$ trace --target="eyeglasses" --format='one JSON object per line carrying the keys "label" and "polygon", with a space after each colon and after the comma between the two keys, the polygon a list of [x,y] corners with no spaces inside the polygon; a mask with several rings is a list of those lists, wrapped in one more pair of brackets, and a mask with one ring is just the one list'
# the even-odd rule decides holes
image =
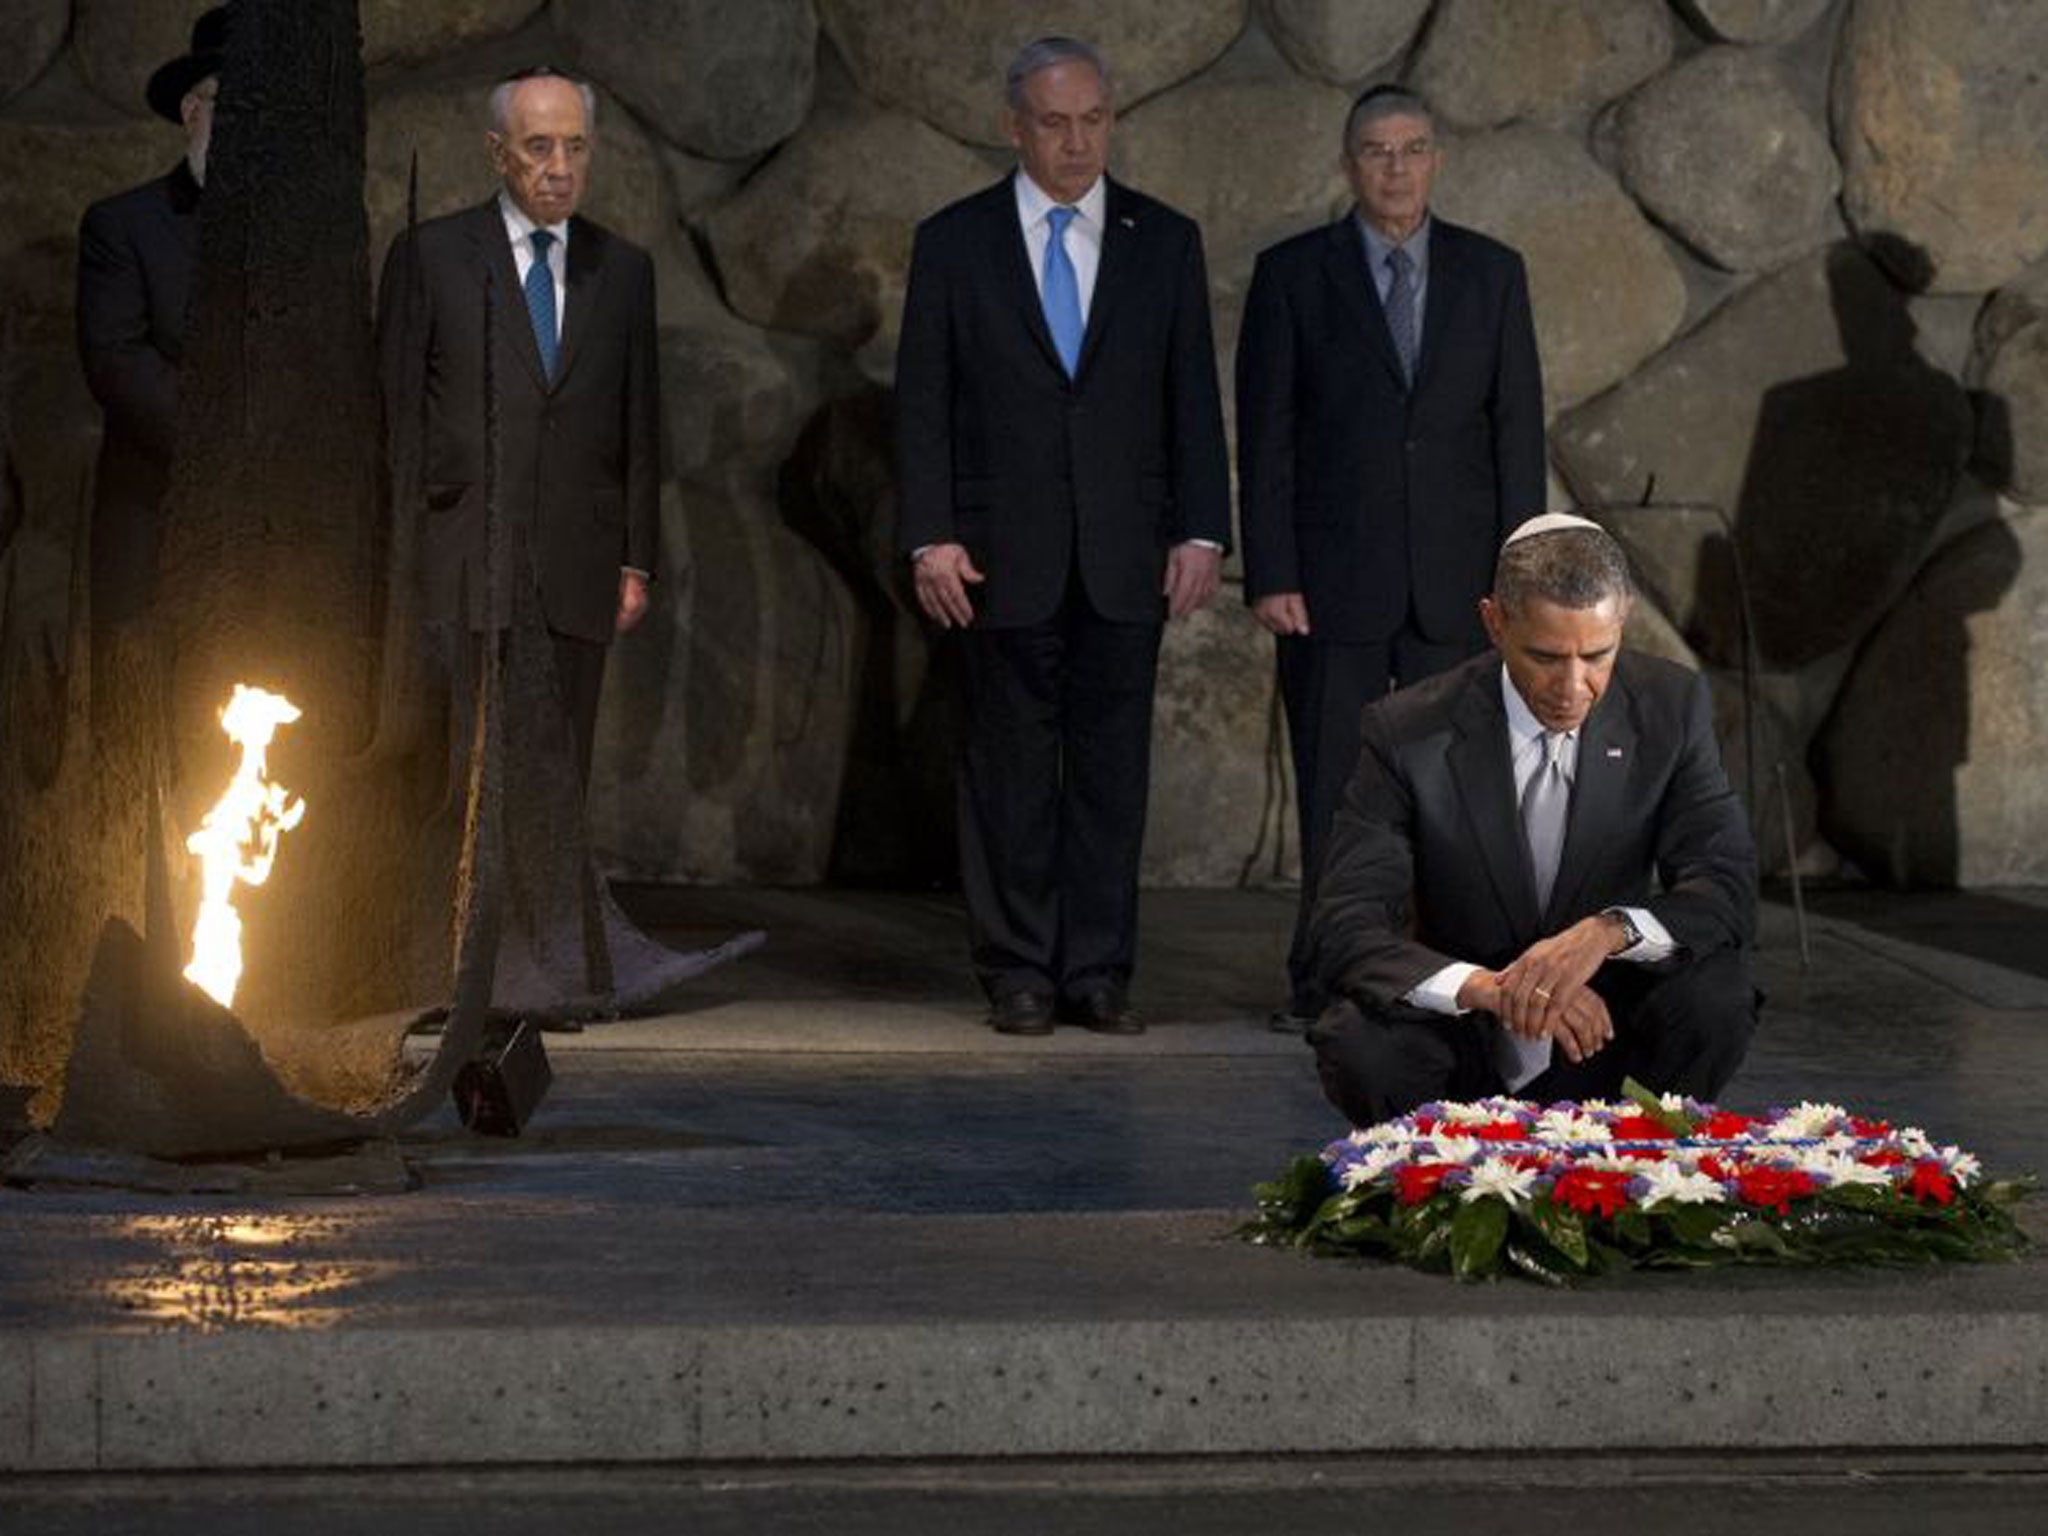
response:
{"label": "eyeglasses", "polygon": [[1436,147],[1429,138],[1418,138],[1399,145],[1367,140],[1356,149],[1356,157],[1374,168],[1387,168],[1399,162],[1425,159],[1434,153]]}

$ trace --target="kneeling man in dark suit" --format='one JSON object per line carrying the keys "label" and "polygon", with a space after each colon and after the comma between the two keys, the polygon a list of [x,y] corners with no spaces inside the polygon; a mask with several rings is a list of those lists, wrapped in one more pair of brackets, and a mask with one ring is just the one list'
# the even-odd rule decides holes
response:
{"label": "kneeling man in dark suit", "polygon": [[1567,514],[1544,514],[1509,534],[1480,613],[1495,652],[1376,702],[1364,715],[1362,750],[1336,815],[1311,929],[1317,975],[1335,1000],[1308,1033],[1327,1096],[1356,1126],[1376,1123],[1436,1099],[1471,1099],[1507,1090],[1537,1101],[1613,1096],[1629,1075],[1655,1089],[1713,1099],[1738,1067],[1755,1026],[1758,998],[1751,979],[1756,870],[1747,817],[1721,764],[1705,681],[1676,663],[1621,651],[1632,591],[1624,553],[1595,523]]}

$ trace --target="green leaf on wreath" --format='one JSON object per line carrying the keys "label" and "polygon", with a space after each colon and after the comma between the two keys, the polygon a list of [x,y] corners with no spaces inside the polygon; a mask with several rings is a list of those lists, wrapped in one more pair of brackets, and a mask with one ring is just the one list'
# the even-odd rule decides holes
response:
{"label": "green leaf on wreath", "polygon": [[1621,1090],[1623,1096],[1647,1116],[1680,1137],[1689,1136],[1694,1129],[1693,1122],[1682,1112],[1669,1110],[1664,1107],[1659,1096],[1631,1076],[1624,1080]]}
{"label": "green leaf on wreath", "polygon": [[1531,1223],[1546,1241],[1577,1268],[1584,1269],[1588,1266],[1589,1256],[1584,1226],[1577,1214],[1545,1201],[1538,1201],[1527,1207],[1527,1215]]}
{"label": "green leaf on wreath", "polygon": [[1475,1278],[1490,1274],[1495,1270],[1500,1250],[1508,1229],[1510,1211],[1499,1197],[1489,1196],[1478,1200],[1461,1203],[1451,1222],[1448,1242],[1453,1274],[1461,1278]]}

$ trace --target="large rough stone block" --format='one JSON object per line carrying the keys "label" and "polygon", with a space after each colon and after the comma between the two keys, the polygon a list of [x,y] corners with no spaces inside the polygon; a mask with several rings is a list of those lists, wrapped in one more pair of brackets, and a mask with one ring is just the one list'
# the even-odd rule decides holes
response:
{"label": "large rough stone block", "polygon": [[1826,10],[1830,0],[1673,0],[1678,10],[1705,35],[1719,41],[1750,44],[1782,42],[1800,33]]}
{"label": "large rough stone block", "polygon": [[70,12],[69,0],[0,0],[0,35],[8,38],[8,47],[0,56],[0,104],[5,102],[37,78],[55,56],[64,39]]}
{"label": "large rough stone block", "polygon": [[1981,524],[1951,543],[1931,562],[1863,649],[1817,746],[1826,832],[1835,845],[1873,877],[1899,885],[2033,885],[2048,880],[2048,779],[2039,768],[2048,751],[2048,673],[2040,665],[2040,636],[2048,626],[2048,519],[2022,514]]}
{"label": "large rough stone block", "polygon": [[[372,270],[378,270],[391,238],[404,227],[410,166],[416,152],[419,166],[419,215],[423,219],[478,203],[495,195],[501,185],[487,154],[488,99],[494,78],[472,76],[400,88],[372,99],[366,150],[365,202],[369,217]],[[583,212],[658,255],[678,238],[678,225],[663,161],[647,134],[616,100],[599,92],[596,145]]]}
{"label": "large rough stone block", "polygon": [[814,883],[829,870],[855,693],[854,600],[823,557],[781,520],[772,475],[750,467],[675,491],[664,501],[662,562],[675,575],[656,584],[648,616],[612,650],[589,799],[592,835],[601,866],[617,876],[667,881]]}
{"label": "large rough stone block", "polygon": [[1197,219],[1214,282],[1247,283],[1253,258],[1266,245],[1328,219],[1349,198],[1339,160],[1342,129],[1349,102],[1347,93],[1286,75],[1224,78],[1220,69],[1152,101],[1128,117],[1118,128],[1115,157],[1120,178]]}
{"label": "large rough stone block", "polygon": [[1972,376],[1978,385],[1979,471],[2019,502],[2048,506],[2048,263],[2042,263],[1996,294],[1980,313],[1976,329],[1976,360]]}
{"label": "large rough stone block", "polygon": [[[1271,637],[1252,620],[1236,589],[1228,588],[1208,607],[1167,627],[1162,649],[1153,720],[1152,772],[1142,876],[1147,884],[1228,885],[1237,883],[1278,832],[1282,795],[1291,792],[1290,770],[1279,744]],[[1291,847],[1295,835],[1290,824],[1284,836]]]}
{"label": "large rough stone block", "polygon": [[1448,125],[1471,129],[1492,127],[1521,118],[1556,124],[1583,115],[1660,71],[1670,59],[1675,40],[1670,13],[1658,0],[1552,0],[1537,6],[1522,0],[1442,0],[1408,76]]}
{"label": "large rough stone block", "polygon": [[1548,412],[1554,414],[1619,381],[1675,334],[1686,313],[1685,283],[1665,245],[1622,190],[1574,140],[1560,133],[1524,126],[1456,140],[1448,145],[1433,201],[1444,217],[1476,228],[1516,247],[1527,260]]}
{"label": "large rough stone block", "polygon": [[[1947,507],[1968,441],[1971,417],[1960,387],[1916,356],[1904,300],[1860,249],[1846,243],[1761,280],[1607,396],[1569,414],[1552,431],[1553,452],[1579,499],[1599,503],[1636,502],[1653,478],[1661,498],[1723,507],[1733,519],[1761,654],[1772,666],[1799,666],[1857,638],[1910,579]],[[1695,596],[1690,636],[1716,664],[1732,664],[1739,655],[1731,573],[1707,574]]]}
{"label": "large rough stone block", "polygon": [[1655,217],[1719,267],[1739,271],[1766,269],[1818,246],[1839,229],[1833,213],[1841,176],[1827,137],[1796,100],[1771,53],[1723,46],[1706,50],[1645,86],[1624,104],[1617,119],[1619,159],[1624,183]]}
{"label": "large rough stone block", "polygon": [[910,117],[873,108],[853,98],[822,105],[801,132],[708,219],[705,229],[726,297],[736,311],[760,324],[828,339],[848,349],[891,336],[898,323],[916,221],[994,178],[981,157]]}
{"label": "large rough stone block", "polygon": [[1849,15],[1832,81],[1831,116],[1844,168],[1843,210],[1864,236],[1890,234],[1915,254],[1899,268],[1911,282],[1937,291],[1964,292],[1997,288],[2048,248],[2048,96],[2048,8],[2027,0],[1860,0]]}
{"label": "large rough stone block", "polygon": [[143,95],[148,76],[162,63],[187,51],[192,24],[204,5],[197,0],[190,4],[166,4],[161,0],[74,0],[71,45],[73,58],[86,85],[107,102],[139,117],[152,115]]}
{"label": "large rough stone block", "polygon": [[473,42],[511,31],[543,9],[546,0],[442,0],[427,6],[415,0],[360,0],[360,20],[365,62],[371,66],[391,62],[409,62],[437,57]]}
{"label": "large rough stone block", "polygon": [[554,0],[552,14],[559,29],[576,43],[583,63],[664,137],[693,152],[716,158],[743,158],[766,150],[795,132],[809,110],[815,71],[816,23],[809,0]]}
{"label": "large rough stone block", "polygon": [[959,140],[993,146],[1006,144],[1001,122],[1005,66],[1020,47],[1038,37],[1060,33],[1085,39],[1102,54],[1113,76],[1116,103],[1125,110],[1205,68],[1227,48],[1244,26],[1248,0],[1049,0],[1026,8],[1000,0],[955,0],[943,6],[906,6],[895,0],[817,0],[820,20],[863,91],[873,99],[915,115]]}
{"label": "large rough stone block", "polygon": [[1261,0],[1259,14],[1269,34],[1294,68],[1315,79],[1339,85],[1353,85],[1394,62],[1409,43],[1429,8],[1429,0]]}

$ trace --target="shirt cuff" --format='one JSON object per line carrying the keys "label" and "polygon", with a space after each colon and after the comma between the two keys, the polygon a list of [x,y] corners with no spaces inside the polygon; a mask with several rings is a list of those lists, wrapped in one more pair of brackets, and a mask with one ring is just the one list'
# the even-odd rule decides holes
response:
{"label": "shirt cuff", "polygon": [[651,582],[651,573],[644,569],[630,565],[623,564],[620,568],[622,572],[637,575],[644,581]]}
{"label": "shirt cuff", "polygon": [[1192,537],[1181,541],[1183,545],[1191,545],[1216,551],[1220,553],[1224,547],[1219,541],[1198,537]]}
{"label": "shirt cuff", "polygon": [[1679,952],[1681,947],[1665,927],[1648,909],[1636,907],[1613,907],[1604,910],[1624,915],[1630,920],[1641,937],[1639,942],[1608,958],[1638,964],[1653,964],[1670,958]]}
{"label": "shirt cuff", "polygon": [[1481,968],[1469,962],[1451,962],[1425,979],[1403,997],[1404,1002],[1427,1011],[1447,1015],[1458,1015],[1471,1011],[1458,1005],[1457,996],[1465,981]]}

